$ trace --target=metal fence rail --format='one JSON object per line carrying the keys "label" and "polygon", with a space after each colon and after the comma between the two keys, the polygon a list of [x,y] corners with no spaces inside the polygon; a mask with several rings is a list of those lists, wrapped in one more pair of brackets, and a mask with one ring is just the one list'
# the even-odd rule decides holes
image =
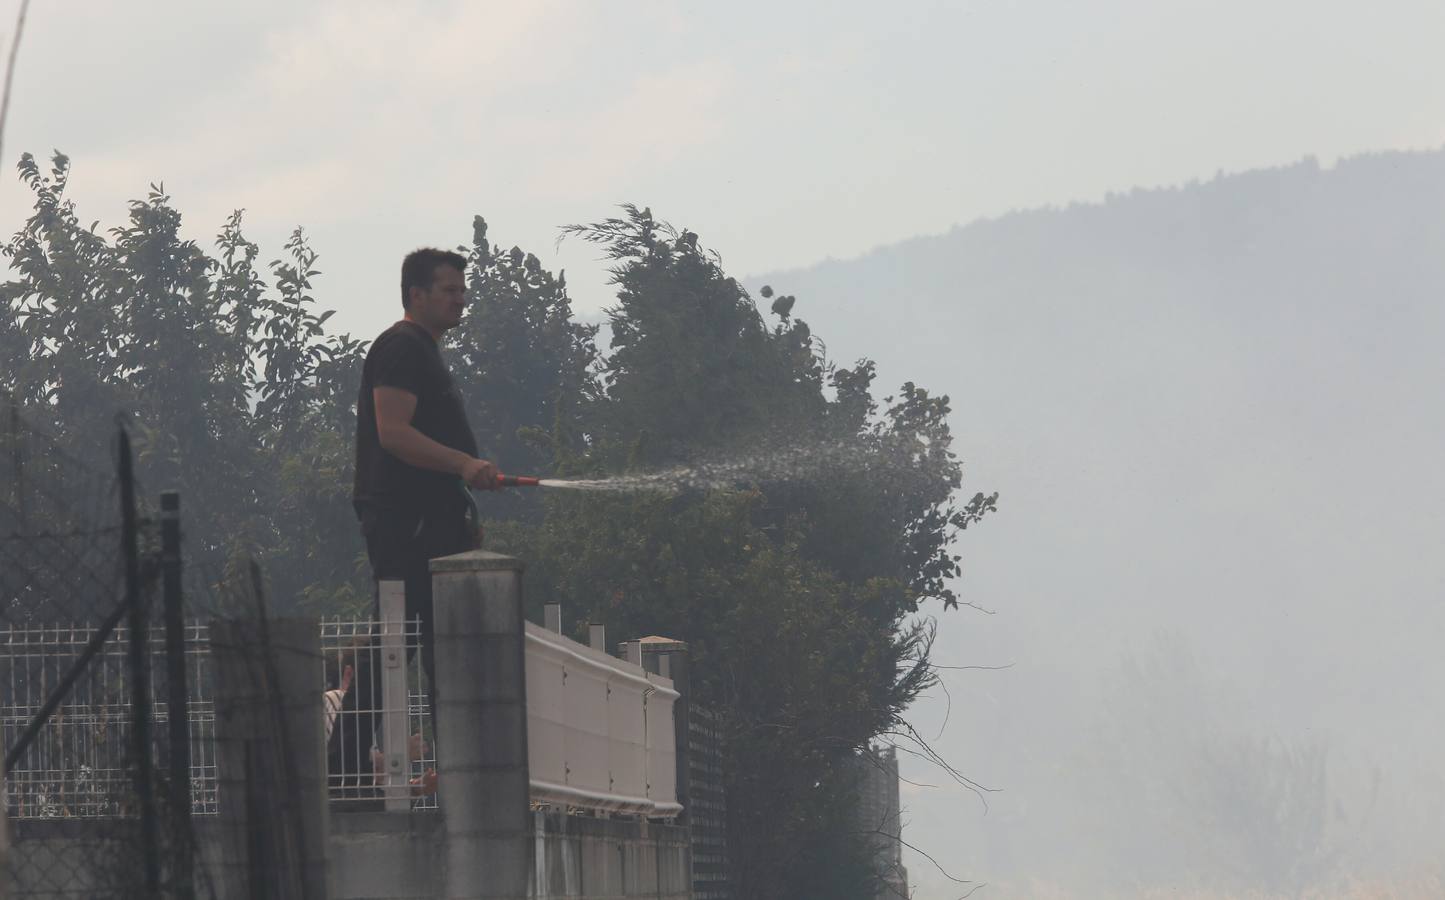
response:
{"label": "metal fence rail", "polygon": [[[327,718],[329,785],[333,800],[383,800],[389,808],[434,809],[438,804],[429,773],[435,770],[430,709],[421,669],[419,623],[387,620],[333,618],[319,623],[325,682],[318,686],[319,708]],[[118,627],[6,777],[6,814],[11,819],[103,818],[129,815],[131,711],[126,628]],[[8,746],[48,696],[55,683],[96,635],[96,627],[88,625],[0,626],[0,741]],[[218,809],[214,682],[207,624],[193,621],[186,624],[191,801],[193,815],[214,815]],[[368,671],[376,673],[375,708],[369,708],[360,684]],[[168,718],[164,703],[151,707],[155,734],[165,735]],[[160,654],[165,642],[164,626],[149,628],[151,647]],[[350,742],[362,766],[344,767],[344,749]],[[385,732],[386,723],[402,734],[393,747]],[[149,670],[154,691],[164,674],[154,666]],[[158,761],[166,757],[166,747],[158,739],[153,750]],[[397,665],[387,666],[386,653],[393,652]],[[388,754],[401,761],[388,766]]]}
{"label": "metal fence rail", "polygon": [[722,737],[719,719],[708,707],[693,703],[689,711],[688,730],[689,734],[688,761],[690,788],[688,818],[693,858],[693,890],[695,900],[731,900],[732,894],[729,884],[729,866]]}
{"label": "metal fence rail", "polygon": [[[17,764],[7,774],[7,816],[17,819],[119,816],[129,813],[131,714],[128,656],[129,631],[121,625],[102,647],[51,718],[42,727]],[[0,626],[0,741],[8,746],[49,696],[56,682],[73,664],[97,633],[94,624]],[[192,623],[186,627],[189,690],[188,717],[191,752],[192,809],[199,814],[216,812],[215,708],[210,693],[208,632],[203,624]],[[155,734],[164,735],[169,721],[164,703],[151,707]],[[159,656],[165,648],[164,626],[149,628],[149,647]],[[151,691],[157,691],[165,673],[157,667],[150,667]],[[164,759],[166,749],[157,741],[153,749],[156,759]]]}
{"label": "metal fence rail", "polygon": [[[668,679],[530,624],[527,630],[528,699],[533,801],[569,808],[659,817],[678,815],[672,705],[678,696]],[[437,809],[434,744],[430,706],[421,659],[419,621],[402,618],[400,597],[383,594],[383,618],[332,618],[319,623],[323,681],[318,686],[318,714],[324,716],[330,797],[340,803],[378,802],[388,810]],[[44,725],[7,779],[6,813],[13,819],[100,818],[127,815],[132,714],[127,656],[128,633],[122,626],[107,640],[59,709]],[[68,669],[97,633],[91,625],[0,626],[0,739],[8,742],[33,716],[60,674]],[[193,621],[186,625],[191,801],[194,816],[218,812],[215,691],[208,625]],[[726,858],[717,730],[708,711],[695,706],[688,757],[693,786],[692,821],[701,872]],[[166,707],[158,704],[151,709],[155,735],[167,734]],[[150,628],[150,645],[159,653],[165,645],[164,628]],[[152,754],[164,761],[167,747],[157,738]],[[152,682],[164,674],[152,666]]]}
{"label": "metal fence rail", "polygon": [[[0,404],[0,738],[7,778],[6,818],[15,818],[17,843],[0,874],[0,890],[15,896],[48,896],[74,888],[78,871],[93,875],[90,895],[157,895],[163,886],[188,884],[191,872],[190,798],[183,785],[191,765],[177,754],[175,771],[160,771],[155,764],[170,762],[161,745],[188,748],[189,729],[178,727],[172,743],[162,707],[184,710],[182,673],[186,656],[183,629],[154,632],[146,619],[152,612],[172,614],[171,624],[180,626],[180,596],[163,588],[161,574],[179,571],[178,528],[158,534],[156,516],[136,478],[129,431],[119,423],[106,441],[100,421],[62,423],[44,396],[32,396],[28,406],[10,397]],[[26,840],[33,819],[110,818],[117,823],[102,844],[33,845]]]}
{"label": "metal fence rail", "polygon": [[434,745],[430,705],[422,667],[420,621],[403,619],[399,599],[383,594],[383,619],[332,619],[321,622],[321,643],[326,680],[323,700],[328,756],[328,787],[332,800],[341,802],[381,800],[388,810],[437,809]]}

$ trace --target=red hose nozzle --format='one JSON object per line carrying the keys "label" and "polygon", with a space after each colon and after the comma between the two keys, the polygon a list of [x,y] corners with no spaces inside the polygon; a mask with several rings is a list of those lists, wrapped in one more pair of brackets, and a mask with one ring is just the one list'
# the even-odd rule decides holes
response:
{"label": "red hose nozzle", "polygon": [[526,476],[518,476],[504,475],[499,473],[496,477],[493,483],[493,489],[499,489],[505,487],[536,487],[540,485],[540,480],[538,477]]}

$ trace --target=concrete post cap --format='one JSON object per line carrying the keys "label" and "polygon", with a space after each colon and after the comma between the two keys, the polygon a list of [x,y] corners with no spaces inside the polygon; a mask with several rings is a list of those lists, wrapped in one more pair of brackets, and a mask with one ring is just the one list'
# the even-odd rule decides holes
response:
{"label": "concrete post cap", "polygon": [[686,650],[688,646],[686,642],[655,635],[636,639],[641,644],[645,652]]}
{"label": "concrete post cap", "polygon": [[432,559],[430,563],[430,570],[433,574],[463,572],[498,570],[523,571],[524,563],[517,558],[484,550],[473,550],[453,555]]}

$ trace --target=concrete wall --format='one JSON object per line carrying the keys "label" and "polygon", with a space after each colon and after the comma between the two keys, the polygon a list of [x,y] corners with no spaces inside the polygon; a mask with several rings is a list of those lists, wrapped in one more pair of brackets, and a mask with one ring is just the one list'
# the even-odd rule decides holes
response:
{"label": "concrete wall", "polygon": [[442,813],[433,811],[409,813],[338,812],[331,817],[332,897],[360,900],[364,898],[431,898],[444,896],[444,878],[447,854],[446,831]]}
{"label": "concrete wall", "polygon": [[581,817],[552,812],[535,812],[536,866],[532,896],[538,900],[634,898],[644,897],[662,900],[688,900],[691,896],[688,835],[685,827],[644,821]]}
{"label": "concrete wall", "polygon": [[[687,832],[684,827],[621,819],[600,819],[541,812],[533,813],[534,873],[528,896],[537,900],[651,898],[655,900],[687,900],[690,896]],[[390,814],[384,813],[351,813],[332,816],[333,897],[337,900],[378,900],[382,898],[429,898],[443,896],[445,888],[446,830],[441,813]]]}
{"label": "concrete wall", "polygon": [[[654,900],[689,900],[688,836],[685,827],[630,819],[605,819],[538,812],[532,814],[531,838],[535,847],[535,867],[528,894],[534,900],[650,898]],[[349,812],[332,814],[329,847],[331,868],[330,897],[336,900],[415,900],[445,896],[446,828],[442,812]],[[12,869],[19,877],[9,896],[55,900],[113,895],[112,873],[101,862],[126,851],[127,843],[107,836],[108,822],[75,819],[20,822],[19,840],[13,847]],[[197,818],[200,896],[211,896],[226,832],[214,817]]]}

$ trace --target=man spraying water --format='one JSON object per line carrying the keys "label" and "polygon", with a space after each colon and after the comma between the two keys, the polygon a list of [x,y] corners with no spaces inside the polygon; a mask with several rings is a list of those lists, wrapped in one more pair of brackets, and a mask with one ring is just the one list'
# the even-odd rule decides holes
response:
{"label": "man spraying water", "polygon": [[[432,593],[429,560],[475,548],[477,531],[468,521],[468,497],[463,486],[485,490],[499,486],[496,465],[481,458],[462,401],[439,351],[439,342],[446,331],[459,325],[465,308],[465,259],[457,253],[421,248],[405,257],[400,278],[404,317],[375,339],[365,359],[357,405],[356,464],[353,501],[360,523],[374,580],[403,580],[405,587],[406,617],[420,620],[422,664],[430,686],[432,707],[436,708],[437,685],[434,676]],[[359,716],[359,732],[343,751],[344,772],[357,773],[368,771],[373,716]],[[378,673],[358,671],[353,703],[358,710],[375,710]]]}

